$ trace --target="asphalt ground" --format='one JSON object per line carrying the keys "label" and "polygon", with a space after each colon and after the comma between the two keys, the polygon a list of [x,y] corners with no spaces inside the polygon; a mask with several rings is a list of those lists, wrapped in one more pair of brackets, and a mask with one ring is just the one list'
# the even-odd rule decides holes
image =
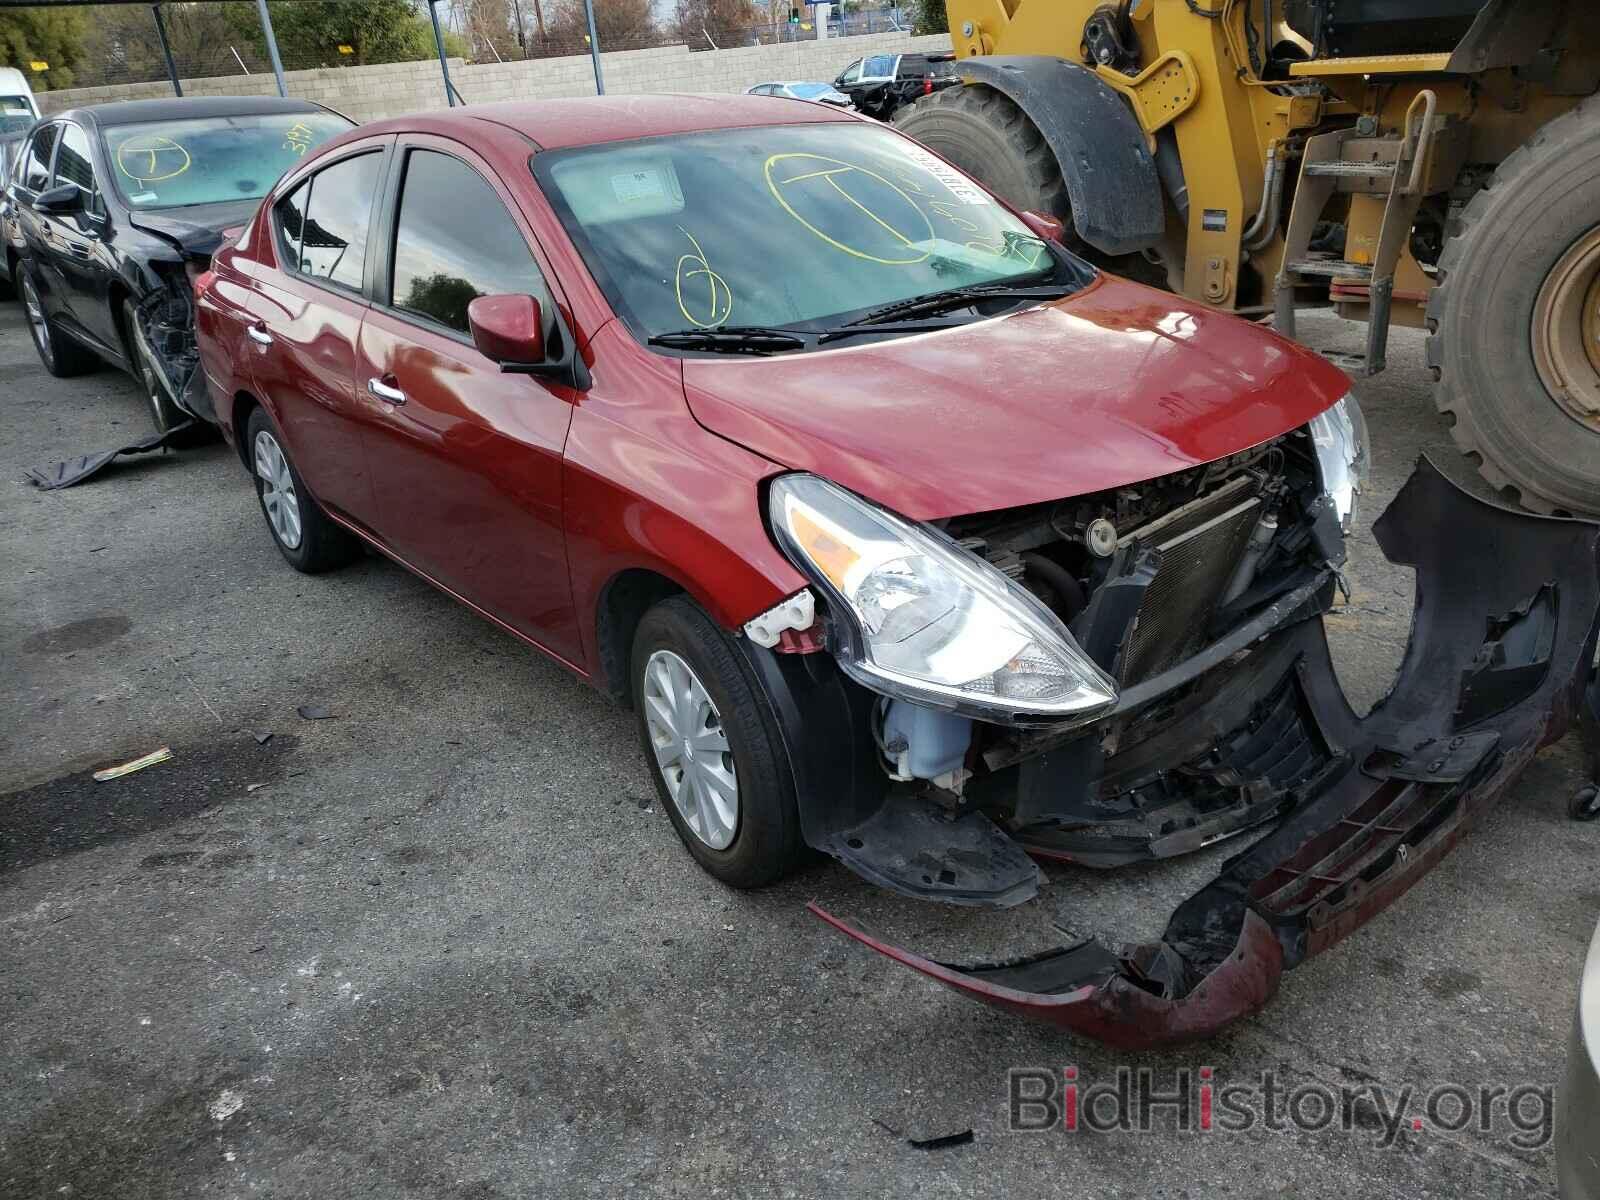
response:
{"label": "asphalt ground", "polygon": [[[222,445],[128,463],[77,489],[42,494],[19,481],[25,468],[141,437],[149,425],[135,385],[114,371],[55,381],[40,370],[15,304],[0,305],[0,929],[0,1197],[158,1197],[885,1196],[1395,1197],[1553,1194],[1539,1096],[1558,1081],[1581,958],[1600,909],[1600,828],[1564,816],[1581,764],[1573,742],[1547,749],[1461,849],[1365,931],[1290,974],[1268,1010],[1209,1043],[1163,1054],[1124,1055],[989,1011],[870,954],[804,912],[807,899],[932,955],[980,957],[1050,947],[1079,932],[1146,938],[1226,854],[1113,875],[1054,868],[1041,899],[1008,914],[952,911],[884,894],[827,861],[759,894],[730,892],[694,866],[656,803],[628,714],[394,565],[374,557],[324,578],[300,577],[276,555],[241,463]],[[1397,333],[1387,374],[1357,384],[1378,447],[1377,490],[1352,549],[1353,601],[1330,620],[1342,679],[1363,706],[1384,693],[1407,636],[1411,579],[1384,561],[1364,530],[1424,449],[1464,473],[1430,405],[1419,337]],[[1213,1086],[1273,1083],[1280,1096],[1244,1130],[1197,1132],[1159,1109],[1151,1130],[1010,1132],[1007,1069],[1072,1066],[1083,1088],[1144,1067],[1162,1090],[1207,1066]],[[1526,1087],[1521,1134],[1504,1115],[1459,1129],[1449,1096],[1430,1120],[1424,1097],[1444,1085]],[[1330,1130],[1295,1128],[1281,1113],[1285,1093],[1350,1092]],[[1301,324],[1312,345],[1357,350],[1360,329],[1316,315]],[[167,745],[173,760],[109,784],[88,772]],[[908,1140],[971,1130],[972,1140],[922,1149]],[[300,705],[323,705],[331,719],[302,720]],[[1388,1136],[1372,1088],[1395,1115]]]}

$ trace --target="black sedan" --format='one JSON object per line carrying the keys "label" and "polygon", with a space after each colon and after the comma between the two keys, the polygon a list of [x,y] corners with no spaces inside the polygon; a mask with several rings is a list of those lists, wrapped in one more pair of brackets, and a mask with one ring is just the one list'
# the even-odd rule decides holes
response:
{"label": "black sedan", "polygon": [[46,369],[56,377],[80,374],[105,361],[126,369],[143,383],[157,431],[162,434],[212,416],[193,335],[192,282],[230,231],[244,224],[281,174],[313,147],[353,126],[346,117],[311,103],[287,99],[230,97],[125,102],[75,109],[52,116],[32,129],[7,193],[20,257],[13,270],[36,348]]}

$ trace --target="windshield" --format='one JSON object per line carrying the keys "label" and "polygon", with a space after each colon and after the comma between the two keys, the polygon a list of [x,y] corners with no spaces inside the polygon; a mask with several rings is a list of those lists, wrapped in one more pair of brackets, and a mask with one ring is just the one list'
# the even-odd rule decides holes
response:
{"label": "windshield", "polygon": [[1059,264],[1050,247],[976,184],[915,143],[874,125],[826,123],[717,131],[542,153],[532,160],[538,178],[614,309],[641,339],[672,331],[747,326],[824,328],[851,314],[949,289],[1002,282],[1039,283],[1055,276]]}
{"label": "windshield", "polygon": [[31,127],[36,118],[28,100],[25,96],[0,95],[0,134],[23,131]]}
{"label": "windshield", "polygon": [[262,198],[279,177],[311,149],[353,126],[345,118],[326,112],[259,114],[121,125],[105,129],[102,136],[116,189],[126,203],[133,209],[161,209]]}

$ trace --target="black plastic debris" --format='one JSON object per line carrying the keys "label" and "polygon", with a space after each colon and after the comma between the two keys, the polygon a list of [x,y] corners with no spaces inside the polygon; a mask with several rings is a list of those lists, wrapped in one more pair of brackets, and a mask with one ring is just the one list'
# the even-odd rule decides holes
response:
{"label": "black plastic debris", "polygon": [[57,490],[81,483],[97,474],[119,456],[147,453],[167,448],[173,439],[180,436],[195,424],[192,420],[176,426],[164,433],[155,433],[123,447],[29,469],[23,477],[41,490]]}

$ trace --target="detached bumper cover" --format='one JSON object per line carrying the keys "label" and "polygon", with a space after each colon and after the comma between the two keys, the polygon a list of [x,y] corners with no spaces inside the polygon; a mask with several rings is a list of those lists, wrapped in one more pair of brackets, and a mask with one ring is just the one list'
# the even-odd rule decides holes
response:
{"label": "detached bumper cover", "polygon": [[958,967],[891,947],[813,906],[819,917],[874,949],[968,996],[1123,1047],[1140,1048],[1201,1038],[1266,1005],[1284,972],[1333,945],[1397,899],[1449,851],[1481,812],[1496,802],[1540,747],[1561,737],[1575,721],[1594,658],[1600,603],[1600,526],[1509,511],[1461,492],[1424,459],[1373,530],[1387,557],[1416,569],[1417,605],[1409,644],[1393,691],[1367,718],[1355,717],[1337,684],[1319,620],[1284,629],[1261,648],[1292,661],[1290,677],[1332,757],[1315,777],[1294,790],[1275,829],[1226,863],[1218,876],[1174,911],[1161,941],[1114,951],[1092,940],[1006,963]]}

